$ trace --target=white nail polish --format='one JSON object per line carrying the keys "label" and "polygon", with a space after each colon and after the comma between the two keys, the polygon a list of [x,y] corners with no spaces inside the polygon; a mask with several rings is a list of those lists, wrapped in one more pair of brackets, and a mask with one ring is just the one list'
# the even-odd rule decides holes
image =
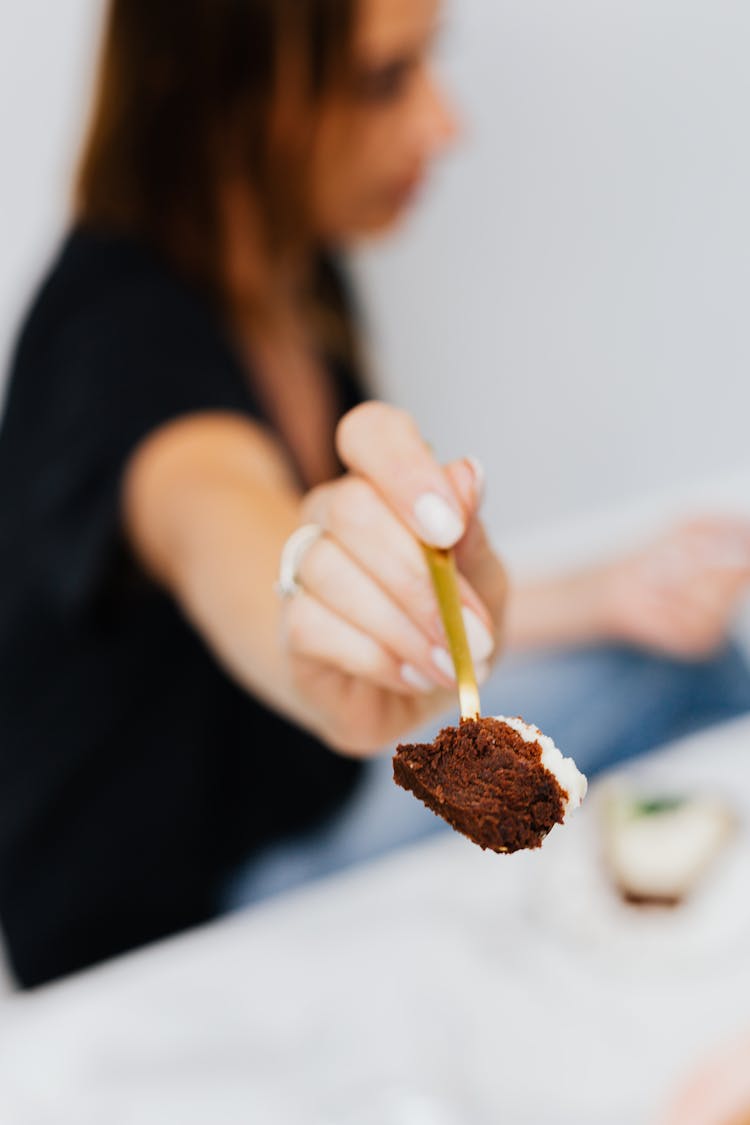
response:
{"label": "white nail polish", "polygon": [[400,671],[401,677],[407,685],[424,694],[430,694],[435,691],[437,686],[435,682],[429,679],[414,666],[408,663],[404,663],[401,667]]}
{"label": "white nail polish", "polygon": [[482,662],[487,660],[494,650],[495,645],[491,635],[479,617],[470,608],[464,607],[462,612],[468,643],[474,662]]}
{"label": "white nail polish", "polygon": [[481,503],[485,491],[486,475],[482,465],[474,456],[464,458],[470,466],[474,474],[475,480],[475,487],[478,499]]}
{"label": "white nail polish", "polygon": [[454,546],[463,535],[465,530],[464,523],[457,513],[453,511],[446,501],[436,493],[428,492],[419,497],[414,505],[414,515],[420,527],[422,536],[429,545],[445,549]]}
{"label": "white nail polish", "polygon": [[486,683],[490,676],[492,671],[492,667],[488,661],[477,662],[475,666],[475,673],[477,684],[481,686]]}
{"label": "white nail polish", "polygon": [[454,683],[456,678],[453,662],[449,652],[445,648],[434,647],[431,652],[432,659],[437,668]]}

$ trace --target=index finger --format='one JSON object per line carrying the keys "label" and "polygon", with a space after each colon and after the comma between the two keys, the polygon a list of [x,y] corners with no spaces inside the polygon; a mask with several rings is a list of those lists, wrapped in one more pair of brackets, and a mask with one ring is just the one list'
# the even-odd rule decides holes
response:
{"label": "index finger", "polygon": [[434,458],[411,417],[404,411],[381,402],[368,402],[357,407],[344,416],[337,429],[336,442],[340,458],[352,471],[368,479],[389,506],[419,539],[433,547],[452,548],[464,535],[470,513],[466,511],[448,476]]}

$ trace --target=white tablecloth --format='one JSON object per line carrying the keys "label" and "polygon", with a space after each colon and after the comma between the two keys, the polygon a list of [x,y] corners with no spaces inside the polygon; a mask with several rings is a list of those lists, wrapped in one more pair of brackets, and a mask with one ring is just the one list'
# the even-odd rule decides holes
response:
{"label": "white tablecloth", "polygon": [[716,729],[636,765],[628,773],[659,790],[705,788],[728,794],[744,824],[717,878],[686,911],[655,918],[621,910],[600,874],[596,836],[596,796],[536,853],[498,858],[452,834],[29,995],[4,1001],[0,1013],[0,1123],[12,1125],[426,1125],[633,1125],[650,1122],[692,1062],[724,1039],[750,1027],[750,921],[745,904],[750,866],[750,720]]}

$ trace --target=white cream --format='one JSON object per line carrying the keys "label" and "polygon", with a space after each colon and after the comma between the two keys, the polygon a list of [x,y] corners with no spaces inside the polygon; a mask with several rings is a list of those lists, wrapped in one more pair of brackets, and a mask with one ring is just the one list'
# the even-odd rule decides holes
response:
{"label": "white cream", "polygon": [[606,818],[604,822],[607,856],[618,883],[625,893],[643,899],[681,899],[690,892],[727,842],[735,827],[732,811],[722,800],[709,796],[698,796],[687,799],[673,807],[645,815],[638,812],[638,801],[626,793],[620,796],[613,795],[605,808]]}
{"label": "white cream", "polygon": [[559,785],[568,795],[564,811],[565,818],[569,811],[580,806],[587,792],[587,779],[577,768],[572,758],[564,757],[551,738],[545,735],[535,726],[527,724],[517,717],[495,716],[496,720],[505,724],[515,730],[526,743],[537,743],[542,747],[541,763],[556,779]]}

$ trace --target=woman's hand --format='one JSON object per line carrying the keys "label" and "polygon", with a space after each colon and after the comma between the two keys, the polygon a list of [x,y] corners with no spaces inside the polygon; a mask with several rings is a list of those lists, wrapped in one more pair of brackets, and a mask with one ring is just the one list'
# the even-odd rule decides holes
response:
{"label": "woman's hand", "polygon": [[684,659],[700,658],[710,655],[725,641],[738,601],[750,582],[750,525],[738,520],[715,518],[694,521],[676,528],[633,555],[603,568],[593,576],[602,618],[602,628],[606,636]]}
{"label": "woman's hand", "polygon": [[[419,539],[445,547],[455,544],[470,642],[481,674],[495,654],[503,611],[506,577],[477,517],[480,488],[474,464],[463,460],[443,469],[432,456],[408,415],[381,403],[367,403],[345,417],[338,428],[338,450],[350,474],[301,498],[282,447],[260,424],[230,414],[202,413],[170,422],[148,437],[132,456],[124,476],[123,512],[126,535],[144,566],[173,596],[228,673],[252,695],[346,753],[373,753],[434,714],[458,705],[445,638]],[[273,591],[283,545],[294,528],[307,522],[319,524],[324,533],[308,551],[300,566],[301,591],[280,603]]]}
{"label": "woman's hand", "polygon": [[724,642],[739,600],[750,582],[750,523],[732,518],[707,518],[680,525],[635,552],[624,557],[559,578],[519,586],[513,590],[508,609],[508,643],[520,647],[610,642],[629,644],[681,659],[696,659],[708,656]]}
{"label": "woman's hand", "polygon": [[420,540],[442,548],[455,546],[467,632],[480,676],[488,671],[499,642],[506,586],[504,572],[477,517],[481,491],[476,464],[467,460],[440,468],[407,413],[375,401],[356,408],[340,422],[336,445],[349,475],[311,491],[302,504],[301,522],[319,524],[324,533],[305,553],[298,575],[302,589],[287,602],[283,618],[283,635],[294,685],[317,716],[317,727],[335,747],[353,753],[373,751],[455,701],[455,686],[446,641]]}

